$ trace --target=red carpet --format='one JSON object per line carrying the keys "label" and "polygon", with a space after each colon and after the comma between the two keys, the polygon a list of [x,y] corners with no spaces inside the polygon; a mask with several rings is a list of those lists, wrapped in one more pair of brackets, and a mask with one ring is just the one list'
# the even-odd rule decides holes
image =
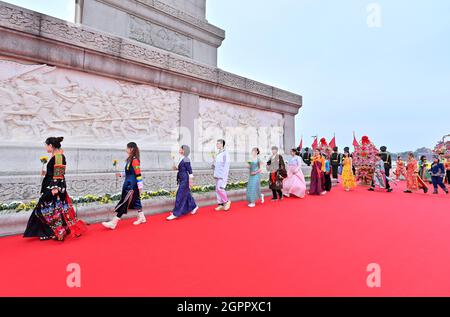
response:
{"label": "red carpet", "polygon": [[[234,203],[230,213],[214,212],[211,207],[200,209],[199,214],[169,223],[164,220],[165,215],[150,217],[146,225],[134,227],[131,221],[122,222],[116,231],[109,231],[98,225],[91,225],[87,234],[78,240],[69,239],[65,242],[26,240],[19,237],[0,238],[1,261],[0,266],[0,296],[450,296],[450,196],[417,193],[409,195],[402,193],[403,183],[392,193],[379,192],[371,193],[364,188],[348,193],[337,187],[328,195],[321,197],[307,197],[303,200],[287,199],[280,203],[267,203],[254,209],[247,208],[245,203]],[[66,287],[66,265],[77,262],[81,267],[81,288],[73,289]],[[371,289],[366,286],[366,268],[369,263],[381,264],[381,288]]]}

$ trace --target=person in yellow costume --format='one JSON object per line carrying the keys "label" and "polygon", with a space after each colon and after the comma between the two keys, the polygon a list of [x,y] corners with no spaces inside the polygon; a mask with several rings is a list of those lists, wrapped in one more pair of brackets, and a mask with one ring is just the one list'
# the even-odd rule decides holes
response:
{"label": "person in yellow costume", "polygon": [[345,190],[345,191],[349,191],[356,186],[355,176],[354,176],[352,168],[352,160],[348,152],[345,152],[343,158],[342,180],[342,185]]}

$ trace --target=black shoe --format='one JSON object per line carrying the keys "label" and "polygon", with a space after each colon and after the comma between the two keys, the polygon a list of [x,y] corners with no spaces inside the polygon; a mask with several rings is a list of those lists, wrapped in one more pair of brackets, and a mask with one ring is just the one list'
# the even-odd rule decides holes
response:
{"label": "black shoe", "polygon": [[277,201],[279,200],[276,198],[272,198],[271,200],[272,202]]}
{"label": "black shoe", "polygon": [[424,193],[427,194],[428,192],[428,188],[423,188]]}
{"label": "black shoe", "polygon": [[371,187],[371,188],[368,189],[368,191],[374,191],[375,189]]}
{"label": "black shoe", "polygon": [[409,194],[413,192],[409,190],[405,190],[404,193],[408,193]]}
{"label": "black shoe", "polygon": [[390,188],[388,189],[387,190],[388,194],[389,193],[393,191],[393,190],[394,189]]}

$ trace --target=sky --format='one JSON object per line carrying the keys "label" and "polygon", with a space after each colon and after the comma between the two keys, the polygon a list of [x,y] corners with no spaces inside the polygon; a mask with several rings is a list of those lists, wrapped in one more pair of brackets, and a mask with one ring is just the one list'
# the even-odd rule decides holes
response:
{"label": "sky", "polygon": [[[335,133],[338,145],[342,148],[352,143],[354,130],[358,138],[367,134],[378,146],[385,145],[393,152],[414,150],[423,146],[432,147],[445,135],[450,133],[450,0],[313,0],[207,0],[207,18],[209,22],[226,30],[226,38],[219,51],[218,65],[221,69],[303,95],[304,105],[296,119],[296,143],[303,135],[304,147],[311,144],[313,134],[330,139]],[[70,21],[74,19],[74,0],[8,0],[8,2]]]}

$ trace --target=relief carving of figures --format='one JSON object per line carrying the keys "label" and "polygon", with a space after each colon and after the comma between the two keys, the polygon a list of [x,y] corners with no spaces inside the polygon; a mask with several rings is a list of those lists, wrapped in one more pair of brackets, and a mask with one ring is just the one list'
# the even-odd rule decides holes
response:
{"label": "relief carving of figures", "polygon": [[193,40],[186,36],[158,25],[143,20],[135,17],[131,17],[130,24],[130,38],[174,53],[188,57],[192,57],[193,53]]}
{"label": "relief carving of figures", "polygon": [[230,147],[237,148],[245,152],[250,149],[244,148],[248,146],[243,143],[248,142],[253,143],[249,146],[259,146],[262,151],[268,151],[272,145],[277,145],[281,149],[283,148],[284,120],[281,114],[239,106],[219,101],[202,98],[200,100],[200,116],[202,124],[202,146],[205,148],[213,148],[217,138],[230,136],[240,138],[247,138],[247,140],[241,139],[235,142],[240,144],[231,144]]}
{"label": "relief carving of figures", "polygon": [[180,93],[167,91],[149,86],[115,81],[107,78],[41,65],[25,65],[9,61],[0,61],[1,67],[6,71],[0,75],[0,141],[14,140],[19,141],[40,141],[49,135],[63,135],[74,141],[82,143],[95,141],[99,144],[113,144],[115,139],[132,139],[145,144],[154,144],[164,140],[172,142],[177,140],[179,120]]}

